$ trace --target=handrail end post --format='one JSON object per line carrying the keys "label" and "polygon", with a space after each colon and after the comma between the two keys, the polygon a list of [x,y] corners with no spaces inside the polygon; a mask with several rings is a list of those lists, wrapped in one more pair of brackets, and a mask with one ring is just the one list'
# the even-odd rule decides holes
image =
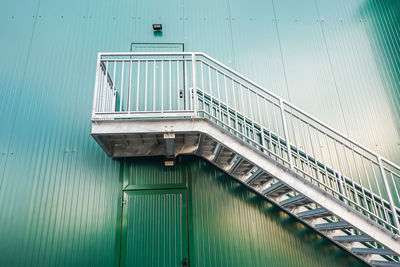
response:
{"label": "handrail end post", "polygon": [[192,67],[193,91],[193,108],[195,116],[196,118],[198,115],[198,109],[197,92],[197,88],[196,75],[197,77],[196,70],[196,54],[194,53],[192,53]]}

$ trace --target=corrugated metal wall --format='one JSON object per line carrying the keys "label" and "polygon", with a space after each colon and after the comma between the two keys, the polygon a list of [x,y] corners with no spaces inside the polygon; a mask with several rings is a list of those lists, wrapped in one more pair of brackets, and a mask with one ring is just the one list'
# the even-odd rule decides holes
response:
{"label": "corrugated metal wall", "polygon": [[[396,0],[316,0],[226,1],[170,1],[150,0],[96,1],[24,0],[16,2],[4,2],[0,11],[0,49],[2,53],[0,64],[0,213],[0,264],[6,266],[30,265],[34,266],[111,265],[114,259],[115,233],[117,217],[120,162],[108,158],[89,136],[92,97],[97,51],[129,51],[132,42],[185,42],[185,51],[202,51],[231,66],[343,132],[400,164],[400,68],[399,25],[400,3]],[[150,25],[155,22],[164,24],[163,36],[154,36]]]}

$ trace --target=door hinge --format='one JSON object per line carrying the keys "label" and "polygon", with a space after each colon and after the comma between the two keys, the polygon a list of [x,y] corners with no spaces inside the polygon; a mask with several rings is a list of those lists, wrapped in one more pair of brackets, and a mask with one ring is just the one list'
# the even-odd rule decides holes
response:
{"label": "door hinge", "polygon": [[125,201],[123,197],[121,197],[121,207],[127,203],[126,200]]}

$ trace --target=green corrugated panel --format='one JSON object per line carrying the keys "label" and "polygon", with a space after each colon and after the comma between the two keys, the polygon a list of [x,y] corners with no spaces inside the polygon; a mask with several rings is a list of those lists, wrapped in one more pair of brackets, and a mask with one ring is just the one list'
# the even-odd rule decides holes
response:
{"label": "green corrugated panel", "polygon": [[234,52],[231,27],[231,18],[229,1],[217,1],[208,0],[204,1],[198,1],[184,2],[184,20],[183,24],[184,28],[184,33],[185,51],[198,51],[206,53],[227,65],[233,67],[235,66],[234,59]]}
{"label": "green corrugated panel", "polygon": [[400,51],[399,38],[399,23],[400,5],[398,1],[359,1],[341,1],[337,2],[321,1],[316,2],[321,25],[330,59],[332,74],[336,82],[336,89],[340,99],[340,108],[342,112],[347,133],[356,140],[398,163],[400,162],[400,152],[399,137],[400,127],[398,122],[400,118],[398,107],[400,102],[399,94],[400,90],[399,83],[400,72],[398,55]]}
{"label": "green corrugated panel", "polygon": [[252,5],[244,5],[239,1],[230,1],[232,35],[235,52],[235,57],[236,69],[241,73],[263,85],[271,91],[288,99],[288,89],[286,83],[285,76],[284,63],[281,56],[280,37],[277,33],[276,21],[275,16],[274,7],[271,1],[256,0],[258,1],[252,1]]}
{"label": "green corrugated panel", "polygon": [[[13,109],[8,109],[6,114],[2,113],[2,130],[12,131],[8,139],[0,139],[1,147],[7,154],[6,164],[1,167],[0,210],[0,246],[2,251],[0,258],[0,266],[93,266],[112,265],[114,258],[114,241],[118,200],[119,181],[118,183],[119,162],[109,159],[90,137],[90,116],[94,70],[91,63],[93,57],[87,53],[89,46],[85,44],[86,28],[86,20],[81,17],[72,18],[75,9],[87,12],[84,4],[82,8],[77,1],[76,6],[70,10],[63,8],[64,18],[41,12],[50,2],[42,1],[28,12],[29,5],[22,5],[8,14],[14,16],[14,25],[1,29],[1,34],[11,39],[0,45],[3,51],[8,51],[1,68],[14,67],[13,56],[19,61],[19,52],[24,56],[23,68],[16,68],[14,76],[22,81],[18,83],[15,96],[2,99]],[[17,38],[19,30],[27,39],[22,41]],[[23,45],[27,47],[27,52],[18,49]],[[6,88],[1,87],[2,96]]]}
{"label": "green corrugated panel", "polygon": [[143,158],[141,159],[126,159],[124,167],[124,185],[152,185],[185,184],[187,178],[185,173],[180,172],[176,172],[174,168],[164,167],[162,163],[158,166],[154,167],[153,159],[149,158]]}

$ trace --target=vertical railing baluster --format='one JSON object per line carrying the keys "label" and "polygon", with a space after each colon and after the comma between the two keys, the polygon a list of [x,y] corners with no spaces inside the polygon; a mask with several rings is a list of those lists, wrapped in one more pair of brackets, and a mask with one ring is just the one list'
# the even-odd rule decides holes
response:
{"label": "vertical railing baluster", "polygon": [[193,103],[194,117],[197,117],[198,115],[198,107],[197,94],[197,90],[196,73],[196,62],[195,53],[192,53],[192,66],[193,84]]}
{"label": "vertical railing baluster", "polygon": [[171,64],[171,60],[169,60],[169,110],[171,111],[173,110],[172,105],[172,79],[171,68],[172,68]]}
{"label": "vertical railing baluster", "polygon": [[96,111],[98,96],[99,77],[100,71],[100,67],[101,61],[100,63],[101,57],[101,53],[98,53],[97,61],[96,74],[95,86],[93,102],[92,113],[92,118],[95,115]]}
{"label": "vertical railing baluster", "polygon": [[200,65],[201,82],[202,97],[202,101],[203,105],[202,107],[204,112],[204,116],[206,116],[205,114],[207,111],[206,107],[206,103],[205,94],[206,90],[204,86],[204,77],[203,64],[205,64],[201,61],[199,61]]}
{"label": "vertical railing baluster", "polygon": [[[379,195],[380,204],[382,208],[384,218],[383,219],[383,220],[388,221],[389,216],[385,208],[385,204],[380,187],[377,177],[377,172],[376,174],[374,167],[374,163],[379,169],[379,164],[378,164],[374,161],[370,160],[369,162],[372,170],[373,176],[374,174],[374,179]],[[379,214],[377,211],[377,215],[379,218]]]}
{"label": "vertical railing baluster", "polygon": [[145,92],[144,111],[147,111],[147,99],[148,87],[147,89],[148,85],[148,60],[145,60],[146,63],[145,68]]}
{"label": "vertical railing baluster", "polygon": [[284,102],[282,99],[279,99],[280,104],[280,108],[282,121],[284,131],[284,135],[286,143],[288,156],[288,162],[291,169],[294,170],[293,165],[291,150],[289,138],[288,132],[287,125],[285,117],[285,113]]}
{"label": "vertical railing baluster", "polygon": [[226,74],[223,74],[224,80],[224,87],[226,102],[227,116],[228,122],[228,131],[231,132],[231,129],[229,127],[231,127],[231,119],[232,121],[230,114],[229,102],[228,98],[227,87]]}
{"label": "vertical railing baluster", "polygon": [[156,100],[155,102],[156,96],[155,98],[156,92],[156,62],[158,61],[154,60],[153,63],[153,111],[156,111]]}
{"label": "vertical railing baluster", "polygon": [[334,164],[332,158],[332,152],[330,151],[328,139],[326,134],[324,132],[323,134],[327,150],[327,154],[330,162],[330,167],[332,168],[332,172],[333,182],[337,190],[341,195],[343,192],[344,191],[340,192],[342,188],[340,186],[339,187],[340,183],[338,184],[336,181],[335,173],[334,168]]}
{"label": "vertical railing baluster", "polygon": [[[393,217],[394,226],[395,226],[398,231],[399,229],[399,222],[397,213],[392,196],[386,177],[385,171],[383,166],[381,156],[377,155],[377,159],[379,166],[380,171],[385,189],[387,193],[389,202]],[[390,221],[387,222],[390,224]]]}
{"label": "vertical railing baluster", "polygon": [[221,101],[220,88],[219,80],[218,76],[219,78],[219,73],[217,69],[215,69],[216,77],[217,89],[218,99],[219,113],[218,111],[219,115],[219,118],[221,122],[221,127],[223,127],[223,123],[224,119],[221,106],[221,103],[222,99]]}
{"label": "vertical railing baluster", "polygon": [[[327,185],[330,186],[329,179],[326,166],[326,162],[324,158],[324,152],[322,151],[322,147],[319,136],[319,131],[320,130],[316,129],[316,136],[318,143],[319,150],[321,155],[323,167],[323,170],[324,172]],[[319,172],[319,169],[318,162],[316,168],[317,168],[317,172]],[[321,178],[323,179],[323,173]]]}
{"label": "vertical railing baluster", "polygon": [[[211,117],[216,116],[213,113],[213,105],[214,107],[213,100],[214,97],[212,89],[213,85],[212,87],[211,72],[211,68],[209,64],[208,66],[208,73],[209,79],[210,95],[210,110],[209,112]],[[216,123],[218,122],[214,120],[215,124]]]}
{"label": "vertical railing baluster", "polygon": [[264,141],[265,143],[264,136],[264,129],[262,123],[262,119],[260,110],[259,101],[258,99],[262,97],[257,95],[256,94],[256,99],[257,113],[259,121],[260,133],[260,141],[261,151],[264,152],[265,152],[263,148],[264,148]]}
{"label": "vertical railing baluster", "polygon": [[161,112],[163,115],[164,109],[164,60],[161,60]]}
{"label": "vertical railing baluster", "polygon": [[307,130],[310,142],[311,150],[312,155],[314,160],[314,163],[311,162],[311,176],[313,173],[313,164],[314,164],[316,172],[316,177],[313,178],[317,178],[315,179],[319,180],[318,169],[318,163],[315,150],[314,149],[313,140],[314,140],[311,134],[312,132],[310,130],[310,124],[308,123],[305,125],[307,126]]}
{"label": "vertical railing baluster", "polygon": [[[308,144],[306,140],[308,140],[304,130],[303,128],[303,124],[308,126],[308,122],[300,122],[300,131],[301,139],[303,146],[303,151],[305,156],[303,156],[304,160],[304,168],[303,165],[301,163],[301,158],[299,159],[300,161],[299,167],[306,173],[310,176],[312,174],[312,170],[311,166],[310,159],[308,156]],[[302,154],[299,154],[299,158],[301,155]]]}
{"label": "vertical railing baluster", "polygon": [[[349,163],[350,162],[347,156],[347,151],[344,143],[341,143],[341,145],[346,164],[348,169],[348,173],[346,176],[346,174],[344,175],[348,178],[343,177],[345,181],[346,185],[347,185],[347,181],[351,181],[352,189],[353,187],[354,197],[351,195],[349,195],[349,199],[351,197],[353,201],[355,201],[357,205],[359,205],[359,201],[357,195],[357,189],[356,189],[353,177],[353,171]],[[350,192],[351,194],[351,190],[350,188]]]}
{"label": "vertical railing baluster", "polygon": [[[347,189],[347,185],[345,182],[344,177],[343,170],[341,162],[339,152],[337,148],[337,140],[333,139],[333,142],[337,159],[338,164],[340,173],[336,171],[337,175],[338,175],[337,180],[338,178],[339,188],[341,188],[341,189],[342,194],[346,197],[349,198],[348,190]],[[348,203],[349,205],[351,204],[349,203]]]}
{"label": "vertical railing baluster", "polygon": [[[376,215],[378,214],[378,209],[376,205],[373,189],[372,190],[370,179],[368,173],[368,171],[364,162],[364,157],[362,156],[361,160],[363,167],[366,179],[368,184],[369,190],[371,194],[371,201],[372,209],[372,213]],[[369,161],[369,159],[365,158],[365,159]]]}
{"label": "vertical railing baluster", "polygon": [[105,112],[106,108],[107,89],[108,80],[107,82],[108,75],[107,77],[108,71],[108,60],[106,61],[105,72],[103,84],[103,94],[101,107],[101,111],[104,112]]}
{"label": "vertical railing baluster", "polygon": [[[255,119],[256,121],[253,111],[253,107],[251,99],[251,92],[248,87],[244,87],[247,89],[249,102],[250,108],[250,112],[252,128],[253,132],[251,136],[252,140],[256,142],[256,130],[254,124],[255,126]],[[257,96],[256,94],[256,98],[257,100]],[[242,101],[244,102],[244,98]]]}
{"label": "vertical railing baluster", "polygon": [[130,107],[131,97],[131,84],[132,78],[131,80],[132,74],[132,59],[130,60],[129,75],[129,82],[127,96],[128,94],[127,99],[128,97],[127,102],[127,112],[130,113],[131,111]]}
{"label": "vertical railing baluster", "polygon": [[[275,132],[277,140],[276,142],[276,146],[273,145],[274,141],[273,142],[272,132],[271,135],[271,148],[275,154],[276,155],[279,157],[275,159],[279,162],[279,158],[285,159],[281,153],[282,153],[281,141],[280,143],[281,137],[280,138],[281,134],[279,127],[277,118],[276,109],[279,108],[280,110],[280,105],[275,103],[273,103],[272,109],[273,113],[272,117],[274,120],[274,121],[276,132]],[[276,152],[276,147],[279,150],[277,151]]]}
{"label": "vertical railing baluster", "polygon": [[[299,152],[299,146],[298,141],[300,141],[300,137],[297,136],[294,124],[294,120],[296,120],[296,118],[293,113],[293,111],[287,111],[289,118],[291,129],[293,134],[293,138],[291,138],[291,140],[296,148],[296,151],[292,151],[293,166],[296,167],[301,167],[301,163],[300,165],[301,160],[300,158],[301,156]],[[301,122],[302,121],[298,122],[301,123]],[[295,154],[296,156],[293,155]],[[296,160],[297,158],[297,162]]]}
{"label": "vertical railing baluster", "polygon": [[[177,98],[177,108],[180,112],[182,110],[181,107],[181,103],[179,102],[183,102],[180,99],[180,86],[179,77],[180,79],[179,74],[179,61],[177,58],[176,63],[177,79],[177,93],[178,91]],[[183,92],[182,90],[182,94],[185,94]],[[181,96],[184,97],[183,95]]]}
{"label": "vertical railing baluster", "polygon": [[112,108],[112,112],[115,112],[116,110],[116,91],[115,80],[116,68],[117,62],[115,59],[114,63],[113,78],[112,83],[113,89],[112,87],[113,93],[113,99]]}
{"label": "vertical railing baluster", "polygon": [[[364,192],[364,187],[361,176],[360,172],[357,165],[356,157],[354,151],[355,150],[351,150],[354,163],[354,167],[355,167],[359,182],[361,186],[362,197],[364,201],[363,200],[366,209],[368,209],[368,207],[366,199],[365,190]],[[359,197],[358,192],[355,191],[357,200]],[[360,203],[359,203],[360,205],[362,204]]]}
{"label": "vertical railing baluster", "polygon": [[121,79],[121,90],[120,105],[120,112],[122,111],[123,107],[123,93],[124,89],[123,91],[124,77],[124,65],[125,61],[123,60],[122,59],[122,64]]}
{"label": "vertical railing baluster", "polygon": [[183,87],[184,91],[184,100],[185,98],[184,105],[184,109],[187,110],[191,110],[193,109],[191,92],[189,87],[188,84],[188,80],[189,78],[187,72],[187,62],[185,58],[184,57],[183,64],[183,72],[182,74],[184,81]]}
{"label": "vertical railing baluster", "polygon": [[137,96],[136,111],[139,111],[139,104],[140,88],[140,70],[141,62],[139,59],[137,65],[138,63],[137,79]]}
{"label": "vertical railing baluster", "polygon": [[234,133],[236,136],[236,132],[239,132],[240,132],[239,129],[238,112],[236,97],[235,87],[234,82],[235,81],[231,78],[232,93],[233,97],[234,108],[235,118],[234,127],[233,127],[235,131],[237,131]]}
{"label": "vertical railing baluster", "polygon": [[[394,173],[392,172],[390,172],[391,179],[393,184],[395,193],[396,193],[397,201],[398,202],[400,200],[399,191],[396,184],[395,178],[393,176]],[[396,174],[395,175],[396,177]]]}

